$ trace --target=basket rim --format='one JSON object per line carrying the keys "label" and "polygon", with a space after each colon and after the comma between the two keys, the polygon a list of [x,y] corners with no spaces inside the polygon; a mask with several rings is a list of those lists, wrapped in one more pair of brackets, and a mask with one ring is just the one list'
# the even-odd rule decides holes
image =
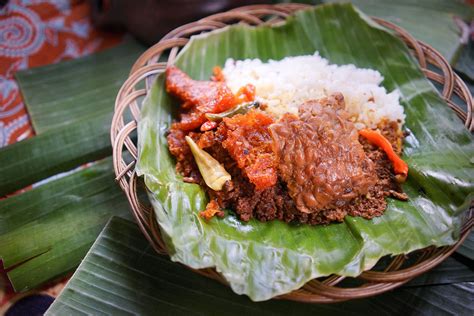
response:
{"label": "basket rim", "polygon": [[[134,169],[138,153],[135,144],[129,136],[137,127],[140,111],[137,99],[146,95],[155,76],[165,70],[168,64],[172,64],[178,53],[188,42],[190,36],[198,32],[209,32],[226,26],[236,21],[259,25],[267,22],[260,18],[264,15],[275,15],[281,19],[299,10],[311,8],[311,5],[291,3],[292,4],[253,5],[236,8],[232,10],[215,14],[194,22],[183,25],[166,34],[161,40],[143,53],[134,64],[127,79],[120,89],[116,99],[114,114],[111,126],[110,135],[113,148],[113,163],[116,180],[126,195],[132,208],[132,212],[142,232],[156,251],[161,254],[167,254],[165,245],[161,237],[159,225],[154,217],[154,212],[140,203],[137,194],[137,175]],[[363,286],[354,288],[335,287],[345,277],[333,276],[321,282],[316,279],[310,281],[300,289],[277,297],[278,298],[303,302],[320,303],[331,303],[376,295],[400,286],[417,276],[433,268],[454,252],[467,237],[474,224],[474,204],[472,200],[466,220],[457,244],[438,248],[422,249],[421,259],[414,266],[400,269],[407,255],[396,255],[386,271],[380,272],[367,270],[357,277],[368,283]],[[414,55],[426,77],[443,85],[442,95],[448,106],[453,109],[460,119],[464,121],[467,130],[474,131],[474,102],[469,90],[460,77],[455,74],[447,60],[431,46],[415,39],[404,29],[383,19],[372,17],[375,22],[392,31],[405,42]],[[225,283],[225,279],[212,268],[193,270],[198,273]],[[455,94],[468,105],[466,113],[451,99]],[[127,108],[132,112],[133,120],[125,124],[123,115]],[[164,51],[169,51],[168,61],[164,64],[157,61]],[[124,147],[134,159],[129,163],[125,163],[123,156]],[[135,89],[136,84],[144,80],[146,85],[145,89]],[[428,68],[428,64],[440,69],[442,75]]]}

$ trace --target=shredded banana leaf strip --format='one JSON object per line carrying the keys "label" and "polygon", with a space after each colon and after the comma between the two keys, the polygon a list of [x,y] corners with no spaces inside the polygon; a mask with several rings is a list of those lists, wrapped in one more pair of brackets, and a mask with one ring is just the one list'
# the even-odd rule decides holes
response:
{"label": "shredded banana leaf strip", "polygon": [[474,164],[470,161],[474,154],[472,137],[457,117],[447,106],[434,87],[426,78],[403,42],[390,32],[377,25],[350,4],[330,4],[299,12],[282,25],[253,27],[244,25],[236,25],[217,31],[193,37],[177,58],[176,64],[193,78],[202,80],[210,77],[214,66],[223,66],[226,59],[260,58],[264,61],[319,52],[321,56],[336,64],[351,64],[380,71],[385,77],[383,84],[388,90],[399,89],[407,118],[405,128],[411,134],[406,138],[404,159],[411,168],[404,189],[411,199],[407,202],[388,199],[388,209],[383,216],[370,220],[348,216],[343,223],[324,226],[291,225],[277,221],[262,223],[257,221],[241,222],[229,211],[223,219],[215,218],[207,222],[197,216],[208,201],[204,191],[199,185],[184,183],[174,170],[175,163],[168,150],[165,136],[178,104],[166,93],[163,76],[158,77],[144,104],[138,130],[139,151],[138,172],[143,175],[155,212],[172,259],[194,268],[215,267],[227,280],[236,293],[248,295],[253,301],[262,301],[298,288],[310,279],[331,274],[355,276],[372,267],[382,256],[406,253],[431,245],[442,246],[457,242],[464,213],[474,195]]}

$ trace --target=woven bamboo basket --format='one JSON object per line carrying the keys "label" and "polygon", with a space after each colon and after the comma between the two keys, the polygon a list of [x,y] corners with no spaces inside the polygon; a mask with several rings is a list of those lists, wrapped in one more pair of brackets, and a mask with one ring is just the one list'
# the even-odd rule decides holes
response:
{"label": "woven bamboo basket", "polygon": [[[192,35],[215,30],[234,23],[246,23],[252,25],[278,23],[294,12],[310,6],[301,4],[281,4],[277,5],[256,5],[243,7],[210,16],[195,22],[184,25],[173,30],[140,56],[133,66],[128,79],[121,88],[116,99],[115,110],[111,127],[111,141],[113,145],[113,163],[117,181],[129,200],[135,218],[144,235],[159,254],[167,254],[154,213],[150,207],[140,201],[137,194],[137,187],[142,183],[138,181],[134,168],[137,157],[137,149],[131,135],[136,129],[140,113],[140,100],[147,94],[155,77],[166,69],[167,65],[172,64],[180,49],[186,45]],[[277,298],[312,303],[330,303],[372,296],[395,288],[403,284],[436,266],[453,253],[466,238],[474,224],[473,203],[467,214],[460,239],[455,245],[438,248],[430,247],[410,253],[389,258],[384,258],[385,263],[382,269],[375,267],[369,271],[365,271],[348,285],[344,284],[345,277],[334,275],[325,278],[313,279],[299,289]],[[449,64],[441,54],[425,43],[416,40],[400,27],[378,18],[372,18],[379,24],[394,31],[407,45],[418,61],[427,78],[442,85],[442,95],[448,105],[464,123],[468,130],[474,131],[473,98],[465,84],[453,71]],[[194,271],[203,275],[225,283],[225,279],[214,269],[209,268]],[[455,94],[468,106],[466,112],[452,101]],[[167,62],[157,62],[164,53],[168,53]],[[127,122],[124,114],[127,110],[131,113]],[[145,88],[138,88],[139,83],[143,86],[143,80]]]}

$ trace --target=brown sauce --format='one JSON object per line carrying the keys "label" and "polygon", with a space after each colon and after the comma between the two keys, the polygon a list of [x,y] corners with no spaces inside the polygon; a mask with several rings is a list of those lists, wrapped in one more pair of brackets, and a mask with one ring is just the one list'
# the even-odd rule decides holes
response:
{"label": "brown sauce", "polygon": [[373,162],[368,158],[358,140],[358,133],[353,124],[348,119],[348,115],[344,110],[344,103],[342,95],[338,94],[327,98],[307,102],[299,107],[299,117],[287,114],[278,122],[270,126],[271,134],[273,138],[277,155],[279,159],[279,175],[286,184],[290,195],[294,201],[298,210],[305,213],[314,213],[324,209],[329,209],[343,206],[356,197],[367,194],[376,181]]}

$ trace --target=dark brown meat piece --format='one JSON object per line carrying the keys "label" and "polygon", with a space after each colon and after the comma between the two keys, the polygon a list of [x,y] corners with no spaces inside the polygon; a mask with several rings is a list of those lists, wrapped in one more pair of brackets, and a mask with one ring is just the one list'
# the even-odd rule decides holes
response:
{"label": "dark brown meat piece", "polygon": [[275,146],[275,150],[279,159],[279,175],[286,184],[290,195],[295,202],[297,209],[304,213],[316,213],[322,210],[335,208],[343,206],[358,196],[367,194],[376,181],[373,162],[368,158],[358,140],[358,133],[344,109],[344,100],[340,93],[329,97],[315,101],[309,101],[299,107],[299,117],[292,115],[286,115],[278,122],[269,126]]}

